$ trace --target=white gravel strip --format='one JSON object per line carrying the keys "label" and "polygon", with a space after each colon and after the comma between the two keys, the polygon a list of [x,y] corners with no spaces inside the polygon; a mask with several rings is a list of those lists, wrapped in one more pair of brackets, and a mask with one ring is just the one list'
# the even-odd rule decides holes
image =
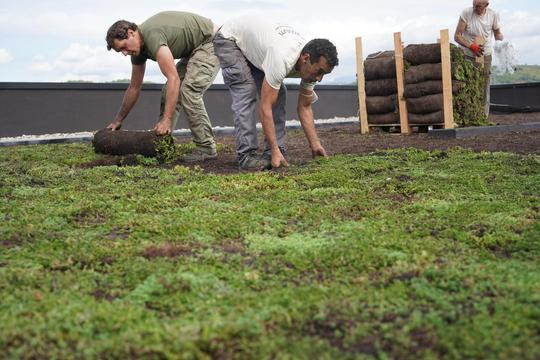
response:
{"label": "white gravel strip", "polygon": [[88,141],[92,141],[93,137],[93,132],[79,132],[77,133],[57,133],[53,134],[31,135],[24,135],[16,137],[6,137],[0,138],[0,146],[28,145],[51,143],[67,143]]}
{"label": "white gravel strip", "polygon": [[[4,137],[0,138],[0,146],[30,145],[41,144],[69,143],[80,142],[85,142],[92,141],[93,137],[93,132],[79,132],[75,133],[61,133],[37,135],[25,135],[14,137]],[[327,127],[337,125],[357,124],[359,122],[358,117],[336,117],[331,119],[319,119],[315,120],[316,127]],[[215,135],[227,135],[234,134],[234,127],[218,127],[213,128]],[[288,120],[286,124],[287,129],[296,129],[301,128],[301,123],[297,120]],[[190,129],[179,129],[172,132],[174,136],[191,136]],[[257,129],[262,132],[262,127],[259,122]]]}

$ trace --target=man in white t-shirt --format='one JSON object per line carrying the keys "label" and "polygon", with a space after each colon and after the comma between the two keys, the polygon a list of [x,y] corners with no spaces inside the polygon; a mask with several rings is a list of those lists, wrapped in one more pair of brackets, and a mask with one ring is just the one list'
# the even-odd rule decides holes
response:
{"label": "man in white t-shirt", "polygon": [[[282,81],[288,77],[301,78],[297,109],[299,118],[311,148],[313,157],[327,155],[317,135],[313,119],[312,104],[318,98],[313,90],[315,83],[320,81],[338,65],[337,51],[334,45],[326,39],[315,39],[308,42],[293,28],[287,25],[271,22],[261,17],[251,16],[232,20],[224,24],[214,38],[215,53],[219,60],[225,84],[229,87],[232,99],[232,107],[234,119],[237,157],[240,169],[249,170],[257,170],[288,165],[284,157],[286,88]],[[258,146],[256,124],[257,109],[261,120],[266,141],[263,157],[259,158],[257,154]],[[257,97],[261,99],[257,107]]]}
{"label": "man in white t-shirt", "polygon": [[455,33],[455,41],[461,46],[469,60],[474,61],[476,57],[484,57],[485,96],[485,110],[486,116],[489,115],[490,93],[490,80],[492,57],[492,37],[499,41],[503,40],[503,35],[501,30],[499,14],[489,8],[489,4],[488,0],[473,0],[473,6],[465,9],[461,14]]}

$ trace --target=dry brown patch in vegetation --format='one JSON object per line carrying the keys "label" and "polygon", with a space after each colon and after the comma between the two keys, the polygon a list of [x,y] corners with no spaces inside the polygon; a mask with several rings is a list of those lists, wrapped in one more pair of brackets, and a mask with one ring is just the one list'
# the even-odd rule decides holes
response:
{"label": "dry brown patch in vegetation", "polygon": [[181,245],[169,243],[167,243],[160,245],[155,245],[147,247],[142,253],[142,256],[148,259],[163,257],[171,258],[182,257],[188,257],[194,255],[195,252],[201,248],[199,245],[193,244],[183,244]]}

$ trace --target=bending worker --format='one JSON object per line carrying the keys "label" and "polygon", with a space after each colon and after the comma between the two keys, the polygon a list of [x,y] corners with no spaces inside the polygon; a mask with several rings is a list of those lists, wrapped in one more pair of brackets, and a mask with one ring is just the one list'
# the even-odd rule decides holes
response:
{"label": "bending worker", "polygon": [[[339,63],[335,46],[327,39],[315,39],[308,42],[291,26],[270,22],[263,18],[250,16],[236,19],[225,23],[214,38],[214,48],[222,69],[223,78],[231,93],[235,132],[237,157],[240,169],[249,170],[257,170],[288,165],[284,157],[286,88],[282,81],[288,77],[301,78],[297,108],[299,118],[309,143],[313,156],[326,156],[326,152],[319,139],[314,125],[312,103],[318,98],[312,88]],[[257,120],[256,115],[257,109],[261,120],[266,142],[265,149],[261,159],[257,154],[258,146],[256,124]],[[256,103],[259,94],[260,100],[258,108]]]}
{"label": "bending worker", "polygon": [[[115,119],[107,128],[118,130],[138,99],[142,85],[147,58],[156,61],[167,81],[162,90],[160,118],[154,128],[157,135],[170,134],[175,127],[181,107],[185,111],[196,148],[194,152],[184,157],[184,161],[202,161],[217,157],[216,146],[211,124],[203,100],[203,95],[213,82],[219,70],[219,63],[214,53],[212,39],[217,28],[211,20],[198,15],[186,12],[169,11],[156,14],[138,26],[134,23],[123,20],[117,21],[109,28],[106,38],[108,50],[112,49],[125,55],[131,55],[132,71],[131,80]],[[180,59],[176,65],[174,59]]]}
{"label": "bending worker", "polygon": [[501,30],[499,14],[488,8],[489,4],[488,0],[473,0],[473,6],[465,9],[461,14],[455,33],[455,40],[463,49],[468,60],[475,62],[477,57],[483,57],[485,88],[484,86],[485,112],[486,116],[489,116],[490,96],[490,79],[492,59],[492,37],[499,41],[503,41],[503,36]]}

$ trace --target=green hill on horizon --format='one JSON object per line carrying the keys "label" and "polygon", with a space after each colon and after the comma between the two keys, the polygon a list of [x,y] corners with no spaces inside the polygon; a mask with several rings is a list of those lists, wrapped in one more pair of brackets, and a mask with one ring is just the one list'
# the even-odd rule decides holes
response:
{"label": "green hill on horizon", "polygon": [[491,84],[512,84],[521,83],[540,82],[540,65],[516,65],[514,74],[507,73],[497,74],[496,67],[493,68]]}

